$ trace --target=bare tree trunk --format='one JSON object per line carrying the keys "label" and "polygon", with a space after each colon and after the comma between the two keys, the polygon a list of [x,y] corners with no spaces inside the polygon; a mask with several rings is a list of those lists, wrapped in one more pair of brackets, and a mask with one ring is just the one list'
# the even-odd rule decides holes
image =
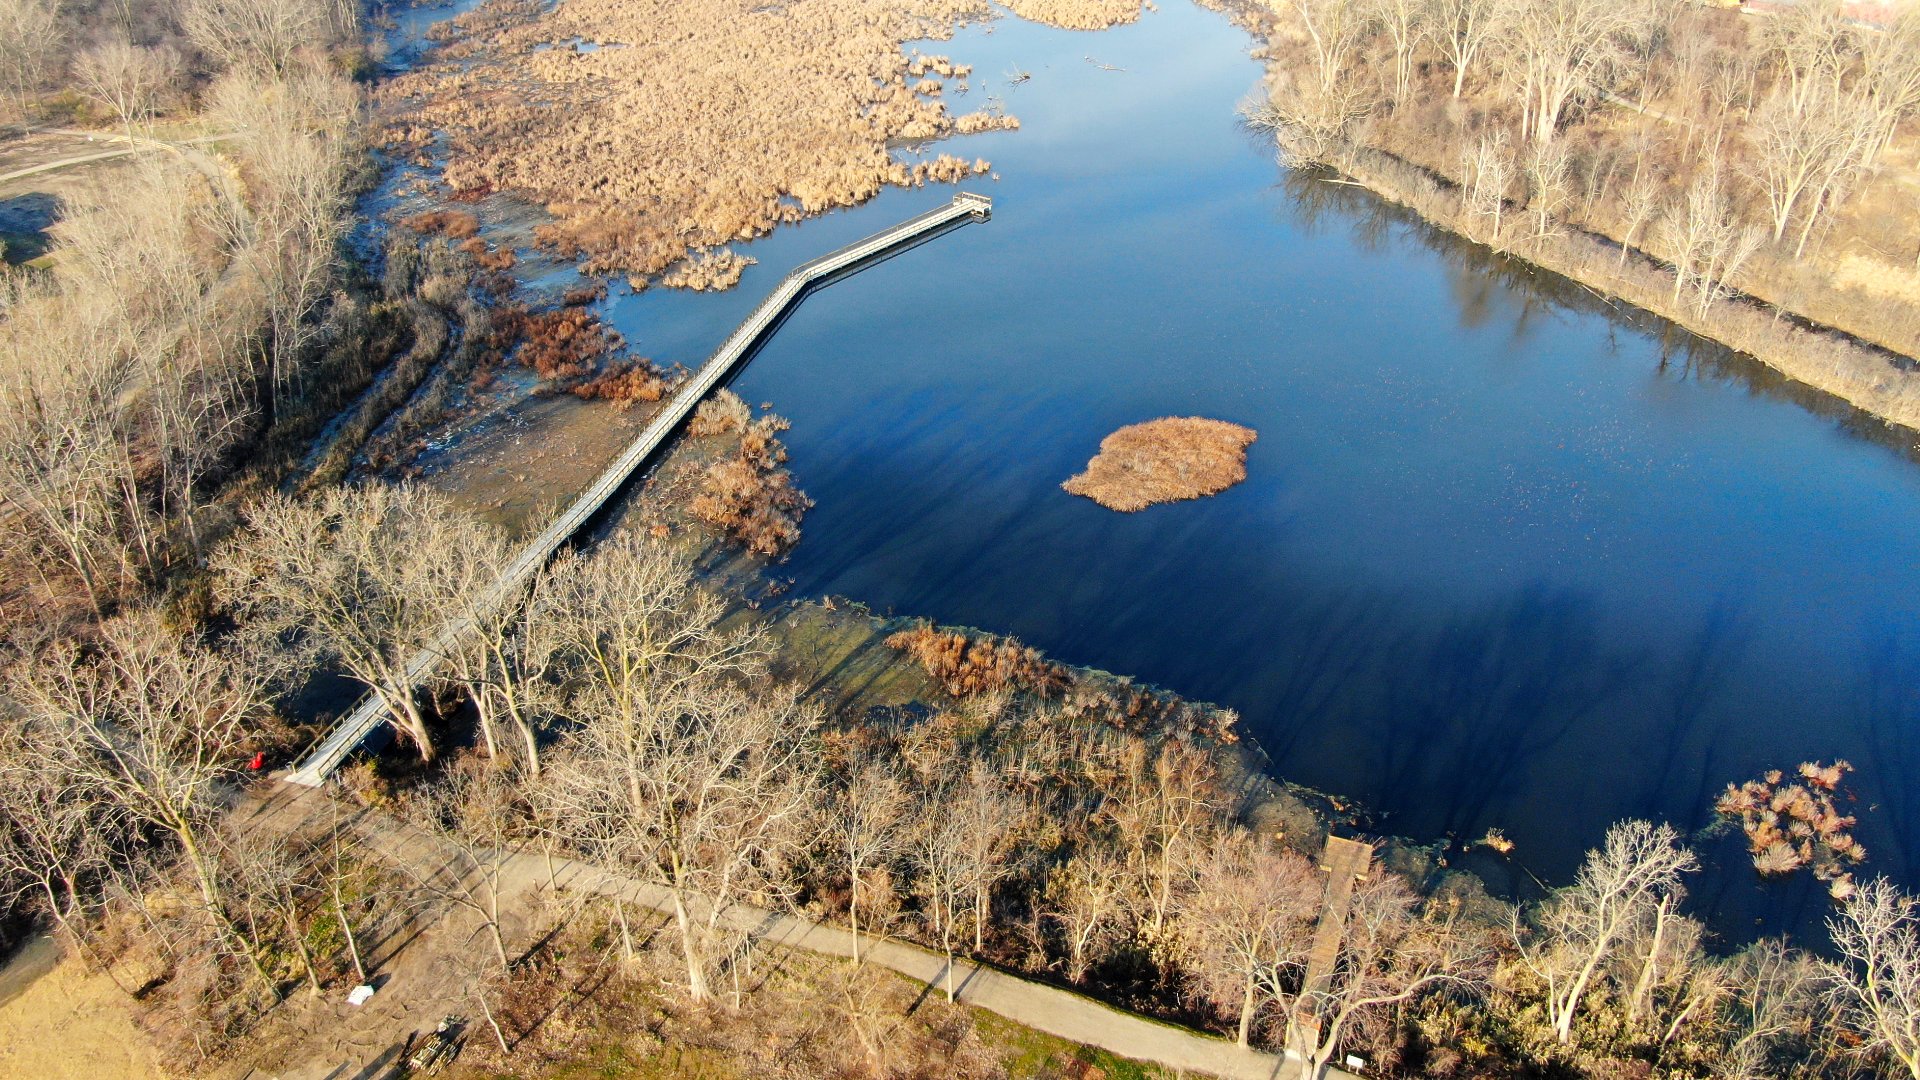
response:
{"label": "bare tree trunk", "polygon": [[858,967],[860,963],[860,928],[858,916],[859,890],[859,875],[856,869],[850,874],[851,884],[849,907],[849,916],[852,938],[852,958],[854,967]]}
{"label": "bare tree trunk", "polygon": [[617,921],[620,929],[624,959],[630,962],[634,959],[635,951],[628,921],[625,912],[623,899],[616,894],[613,901]]}
{"label": "bare tree trunk", "polygon": [[709,999],[710,994],[704,970],[693,940],[694,931],[680,889],[672,889],[675,920],[681,939],[684,961],[687,967],[689,995],[694,1001],[703,1003]]}
{"label": "bare tree trunk", "polygon": [[1246,978],[1236,1037],[1237,1045],[1244,1048],[1249,1045],[1251,1023],[1256,1001],[1256,985],[1254,977],[1250,972]]}
{"label": "bare tree trunk", "polygon": [[335,915],[340,924],[347,947],[359,984],[366,984],[367,976],[351,923],[346,912],[337,877],[330,884]]}

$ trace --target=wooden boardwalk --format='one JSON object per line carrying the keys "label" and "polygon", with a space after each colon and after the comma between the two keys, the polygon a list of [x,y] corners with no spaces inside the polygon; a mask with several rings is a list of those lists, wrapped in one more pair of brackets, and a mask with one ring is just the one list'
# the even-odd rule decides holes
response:
{"label": "wooden boardwalk", "polygon": [[1295,1022],[1317,1039],[1320,1029],[1320,1012],[1329,991],[1339,958],[1355,885],[1370,874],[1375,848],[1369,843],[1329,835],[1320,868],[1329,874],[1324,893],[1322,907],[1311,944]]}
{"label": "wooden boardwalk", "polygon": [[[635,473],[673,435],[707,395],[726,382],[752,354],[755,347],[810,290],[969,221],[984,221],[991,215],[991,198],[963,191],[947,204],[796,267],[720,346],[709,360],[670,398],[637,437],[547,528],[523,547],[475,606],[478,611],[489,611],[508,601],[552,555],[615,496]],[[391,710],[378,692],[367,695],[310,748],[286,780],[317,787],[386,721]],[[473,624],[470,617],[449,622],[431,642],[411,657],[405,670],[411,686],[420,686]]]}

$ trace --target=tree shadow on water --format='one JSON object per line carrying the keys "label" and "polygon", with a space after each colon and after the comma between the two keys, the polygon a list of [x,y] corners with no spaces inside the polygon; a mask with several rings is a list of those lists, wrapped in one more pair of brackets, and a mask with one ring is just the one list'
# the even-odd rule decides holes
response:
{"label": "tree shadow on water", "polygon": [[1643,656],[1605,649],[1595,631],[1595,600],[1581,591],[1531,587],[1479,612],[1461,615],[1424,634],[1408,636],[1388,659],[1375,724],[1382,727],[1372,740],[1373,771],[1385,810],[1425,815],[1434,833],[1459,835],[1488,825],[1499,806],[1510,806],[1524,778],[1543,762],[1563,762],[1583,748],[1563,745],[1568,739],[1606,737],[1601,719],[1647,666]]}

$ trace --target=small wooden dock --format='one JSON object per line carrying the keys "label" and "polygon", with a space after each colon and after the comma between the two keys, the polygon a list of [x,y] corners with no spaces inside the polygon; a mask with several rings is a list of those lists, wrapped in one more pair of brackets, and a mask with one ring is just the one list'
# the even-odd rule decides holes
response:
{"label": "small wooden dock", "polygon": [[1295,1020],[1318,1032],[1318,1007],[1330,990],[1343,939],[1355,885],[1369,874],[1375,850],[1372,844],[1329,835],[1319,868],[1328,873],[1322,908],[1311,945],[1300,1001],[1302,1015]]}
{"label": "small wooden dock", "polygon": [[[988,220],[993,202],[989,197],[963,192],[944,205],[794,268],[661,409],[629,446],[550,524],[519,551],[476,606],[484,612],[505,603],[626,485],[632,476],[671,438],[702,400],[736,374],[760,344],[809,292],[971,221]],[[387,721],[391,709],[379,693],[369,693],[307,751],[286,780],[311,787],[319,785]],[[444,627],[431,643],[411,657],[405,670],[411,685],[417,688],[440,665],[473,623],[463,618]]]}

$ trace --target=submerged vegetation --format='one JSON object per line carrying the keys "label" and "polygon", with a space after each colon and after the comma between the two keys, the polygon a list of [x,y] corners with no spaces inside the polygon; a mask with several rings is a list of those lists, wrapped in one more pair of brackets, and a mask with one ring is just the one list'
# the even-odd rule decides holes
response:
{"label": "submerged vegetation", "polygon": [[1219,420],[1189,417],[1159,419],[1123,427],[1101,441],[1099,453],[1089,462],[1088,469],[1061,484],[1067,492],[1087,497],[1109,509],[1131,513],[1155,504],[1196,499],[1215,494],[1245,480],[1246,448],[1258,438],[1253,430]]}

